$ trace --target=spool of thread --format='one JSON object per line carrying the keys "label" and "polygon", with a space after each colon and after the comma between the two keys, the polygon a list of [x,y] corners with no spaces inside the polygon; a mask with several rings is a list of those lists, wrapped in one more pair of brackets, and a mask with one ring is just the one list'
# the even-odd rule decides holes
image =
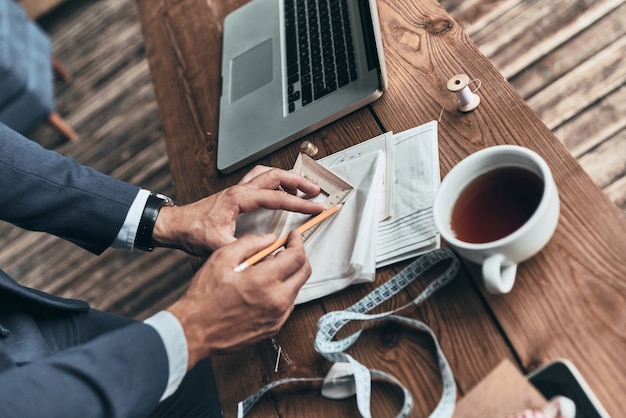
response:
{"label": "spool of thread", "polygon": [[300,151],[305,154],[312,158],[318,153],[318,148],[314,144],[307,140],[302,142],[300,147]]}
{"label": "spool of thread", "polygon": [[469,76],[465,74],[457,74],[448,80],[447,85],[448,90],[452,92],[457,96],[458,102],[458,110],[462,112],[468,112],[477,108],[480,102],[480,97],[469,89],[470,80]]}

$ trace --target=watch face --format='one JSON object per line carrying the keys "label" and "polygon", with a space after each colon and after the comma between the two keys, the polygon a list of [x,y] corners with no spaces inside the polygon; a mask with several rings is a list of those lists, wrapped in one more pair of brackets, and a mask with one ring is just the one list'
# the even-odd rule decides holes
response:
{"label": "watch face", "polygon": [[164,200],[164,206],[175,206],[173,199],[172,199],[169,197],[159,193],[156,193],[155,196],[163,200]]}

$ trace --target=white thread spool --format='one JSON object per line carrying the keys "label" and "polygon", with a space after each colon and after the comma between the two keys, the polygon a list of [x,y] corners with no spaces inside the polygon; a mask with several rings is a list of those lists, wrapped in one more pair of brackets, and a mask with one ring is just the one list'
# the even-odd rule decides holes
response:
{"label": "white thread spool", "polygon": [[480,97],[469,89],[470,79],[466,74],[457,74],[448,80],[447,85],[448,90],[452,92],[457,96],[458,102],[458,110],[462,112],[468,112],[477,108],[480,102]]}

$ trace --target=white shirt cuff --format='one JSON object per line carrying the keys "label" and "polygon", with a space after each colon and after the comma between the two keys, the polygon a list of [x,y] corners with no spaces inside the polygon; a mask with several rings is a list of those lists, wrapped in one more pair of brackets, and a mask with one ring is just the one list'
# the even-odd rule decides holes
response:
{"label": "white shirt cuff", "polygon": [[116,238],[110,246],[117,249],[132,251],[134,244],[136,235],[143,212],[148,198],[151,192],[142,188],[138,193],[128,212],[124,222]]}
{"label": "white shirt cuff", "polygon": [[160,311],[143,322],[153,327],[159,334],[165,346],[168,359],[169,369],[169,375],[167,387],[160,400],[162,401],[173,394],[179,386],[187,371],[188,357],[188,350],[187,343],[182,325],[174,315],[167,311]]}

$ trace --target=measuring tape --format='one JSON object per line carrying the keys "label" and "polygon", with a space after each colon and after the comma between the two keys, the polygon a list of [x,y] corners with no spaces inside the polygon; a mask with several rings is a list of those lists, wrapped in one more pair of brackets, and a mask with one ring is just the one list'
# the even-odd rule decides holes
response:
{"label": "measuring tape", "polygon": [[[416,306],[423,302],[439,289],[449,283],[458,273],[459,261],[449,249],[437,249],[422,255],[401,272],[350,307],[345,310],[330,312],[322,316],[318,321],[315,348],[323,357],[334,363],[330,373],[337,368],[347,370],[343,375],[336,378],[286,378],[270,383],[248,398],[238,404],[238,418],[243,418],[263,395],[277,386],[288,383],[323,381],[322,393],[331,385],[346,397],[356,394],[357,406],[362,417],[371,418],[370,404],[371,398],[371,382],[373,378],[399,386],[404,395],[403,405],[397,417],[402,418],[409,417],[413,407],[413,400],[409,391],[394,377],[382,371],[370,370],[344,351],[350,347],[357,341],[364,328],[341,340],[332,340],[342,328],[351,321],[369,322],[374,321],[391,321],[428,333],[434,342],[443,384],[442,396],[430,417],[451,418],[456,402],[456,387],[452,371],[433,331],[425,323],[395,314],[411,306]],[[444,261],[449,261],[448,267],[422,291],[420,295],[408,304],[391,311],[375,314],[367,314],[373,309],[403,290],[429,269]]]}

